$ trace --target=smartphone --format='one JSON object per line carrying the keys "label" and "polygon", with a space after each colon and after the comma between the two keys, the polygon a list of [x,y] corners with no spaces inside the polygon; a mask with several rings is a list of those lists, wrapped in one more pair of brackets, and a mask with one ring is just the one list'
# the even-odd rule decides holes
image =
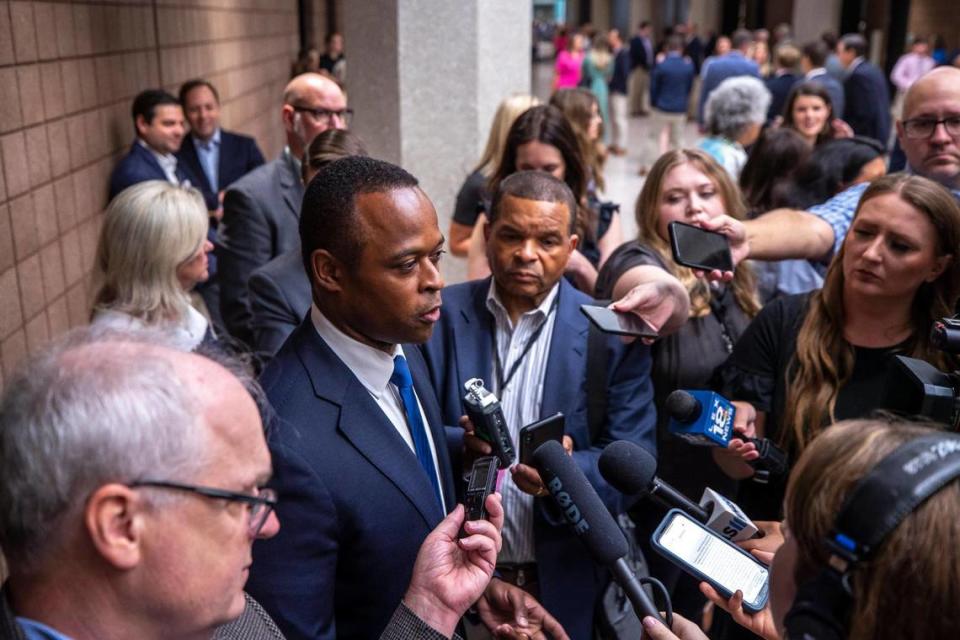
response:
{"label": "smartphone", "polygon": [[580,310],[603,332],[621,335],[654,338],[658,337],[657,331],[637,315],[629,312],[620,312],[604,307],[584,304],[580,306]]}
{"label": "smartphone", "polygon": [[709,270],[733,271],[734,267],[727,237],[720,233],[707,230],[677,221],[669,223],[668,228],[674,260],[679,264],[696,269]]}
{"label": "smartphone", "polygon": [[[474,520],[485,519],[487,515],[485,504],[486,498],[496,490],[497,473],[499,468],[499,463],[497,458],[493,456],[488,456],[477,459],[474,463],[468,478],[464,501],[466,513],[464,522]],[[465,530],[461,527],[460,537],[466,537]]]}
{"label": "smartphone", "polygon": [[712,585],[719,592],[729,599],[738,589],[744,594],[743,607],[752,613],[759,611],[767,604],[769,585],[769,569],[748,553],[709,529],[682,511],[674,509],[669,511],[653,535],[651,542],[656,551],[693,576]]}
{"label": "smartphone", "polygon": [[550,440],[562,442],[565,421],[563,413],[559,413],[542,420],[523,427],[519,433],[519,463],[531,466],[534,451],[541,445]]}

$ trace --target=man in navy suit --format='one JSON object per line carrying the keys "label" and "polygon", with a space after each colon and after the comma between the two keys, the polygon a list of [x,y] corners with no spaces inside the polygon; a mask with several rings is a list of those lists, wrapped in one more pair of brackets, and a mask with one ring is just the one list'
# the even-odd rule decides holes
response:
{"label": "man in navy suit", "polygon": [[224,130],[220,127],[220,111],[219,94],[211,83],[202,79],[195,79],[182,84],[179,93],[179,100],[190,127],[190,134],[186,136],[177,154],[178,158],[199,180],[198,188],[203,192],[209,210],[214,211],[221,209],[221,199],[223,191],[234,182],[265,162],[254,138]]}
{"label": "man in navy suit", "polygon": [[795,72],[800,62],[801,52],[797,47],[789,43],[777,45],[774,57],[776,65],[775,73],[764,82],[771,95],[771,102],[768,110],[767,119],[768,123],[772,122],[777,116],[781,116],[791,90],[800,78]]}
{"label": "man in navy suit", "polygon": [[804,73],[803,81],[808,82],[815,82],[821,84],[830,97],[832,105],[834,118],[844,119],[845,97],[843,85],[826,70],[825,65],[827,57],[830,52],[826,44],[821,39],[805,44],[802,50],[801,67]]}
{"label": "man in navy suit", "polygon": [[[248,586],[290,638],[374,638],[385,628],[410,579],[418,549],[431,530],[455,507],[456,497],[446,433],[423,359],[414,344],[428,340],[440,315],[442,279],[438,267],[444,241],[434,208],[412,175],[391,164],[364,157],[349,157],[332,163],[311,182],[304,196],[300,228],[305,270],[309,273],[315,300],[309,314],[264,371],[262,381],[276,416],[268,440],[273,460],[273,486],[283,498],[276,509],[284,524],[274,542],[254,545],[254,561]],[[495,578],[477,605],[489,628],[512,622],[528,633],[537,633],[543,624],[556,636],[567,637],[535,600]]]}
{"label": "man in navy suit", "polygon": [[866,51],[866,41],[860,34],[843,35],[837,46],[837,54],[847,73],[844,85],[846,102],[844,114],[844,119],[851,127],[855,134],[874,138],[886,147],[889,141],[891,126],[890,97],[886,78],[880,69],[864,58]]}
{"label": "man in navy suit", "polygon": [[115,167],[110,177],[109,194],[110,200],[127,187],[149,180],[164,180],[176,184],[188,183],[196,186],[197,178],[186,168],[182,166],[174,155],[180,147],[184,136],[184,118],[182,109],[175,97],[160,89],[150,89],[142,92],[135,97],[132,107],[132,116],[137,137],[128,153]]}
{"label": "man in navy suit", "polygon": [[732,50],[725,55],[715,58],[705,68],[699,100],[698,113],[698,122],[704,127],[704,108],[710,93],[724,80],[730,77],[745,75],[760,78],[759,67],[756,62],[747,58],[746,55],[753,41],[753,35],[745,29],[738,29],[731,38]]}
{"label": "man in navy suit", "polygon": [[232,335],[248,344],[252,343],[248,289],[249,276],[258,267],[280,254],[295,248],[299,243],[298,222],[304,189],[300,169],[300,163],[309,144],[318,133],[333,128],[342,129],[348,127],[350,112],[346,106],[346,97],[335,82],[316,73],[306,73],[293,78],[285,88],[280,115],[285,129],[286,145],[279,157],[247,174],[228,188],[223,199],[223,217],[218,228],[217,256],[220,261],[221,310],[226,327]]}
{"label": "man in navy suit", "polygon": [[[438,329],[423,349],[440,402],[445,424],[457,423],[463,414],[464,382],[479,376],[499,398],[514,443],[521,427],[561,412],[565,415],[565,445],[612,512],[623,511],[622,496],[601,478],[596,464],[604,444],[624,438],[654,450],[655,419],[648,347],[639,342],[626,346],[618,336],[607,335],[589,346],[601,349],[602,357],[593,361],[588,353],[589,322],[579,306],[594,302],[563,279],[564,268],[579,239],[572,233],[577,202],[565,183],[546,173],[529,171],[512,174],[502,182],[492,202],[490,221],[485,231],[492,277],[445,288]],[[501,486],[507,518],[498,569],[502,577],[534,592],[574,638],[590,638],[596,605],[606,581],[572,531],[554,513],[539,474],[530,466],[517,464]],[[587,411],[587,374],[602,377],[605,411],[595,429],[593,411]],[[470,424],[465,441],[479,453],[489,452],[489,446],[473,436]],[[603,362],[596,371],[588,372],[590,361]]]}

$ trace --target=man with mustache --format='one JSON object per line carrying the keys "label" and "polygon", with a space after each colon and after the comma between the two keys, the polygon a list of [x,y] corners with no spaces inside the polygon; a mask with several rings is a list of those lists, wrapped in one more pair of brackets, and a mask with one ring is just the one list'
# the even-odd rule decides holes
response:
{"label": "man with mustache", "polygon": [[[504,179],[493,199],[485,235],[492,277],[445,288],[438,328],[424,349],[432,380],[441,401],[444,424],[455,424],[463,414],[464,382],[480,376],[500,400],[514,444],[522,427],[560,412],[565,415],[565,445],[612,512],[622,512],[621,496],[600,477],[596,462],[604,444],[625,438],[654,450],[655,416],[652,401],[649,348],[639,341],[627,346],[618,336],[600,335],[599,343],[589,339],[589,322],[578,307],[594,301],[574,288],[562,275],[579,239],[573,232],[577,203],[567,185],[546,172],[523,171]],[[534,468],[519,463],[501,485],[507,517],[503,533],[504,547],[498,559],[498,575],[537,596],[574,638],[590,638],[595,607],[606,581],[596,570],[591,558],[552,507],[540,476]],[[489,446],[472,435],[472,425],[468,425],[467,445],[475,453],[489,454]],[[593,348],[604,364],[595,372],[589,365]],[[587,382],[588,373],[599,378],[599,391]]]}
{"label": "man with mustache", "polygon": [[[276,415],[268,439],[274,471],[271,485],[282,497],[276,511],[285,524],[275,538],[253,546],[254,561],[248,586],[289,638],[376,638],[387,625],[410,580],[418,549],[430,532],[457,503],[446,433],[422,357],[415,345],[428,340],[440,315],[442,280],[438,266],[444,244],[435,209],[412,175],[392,164],[357,155],[330,163],[311,181],[304,196],[299,224],[302,253],[313,291],[313,308],[265,370],[261,380]],[[477,606],[483,620],[493,631],[506,624],[533,638],[542,638],[541,627],[563,640],[563,631],[532,597],[494,577]]]}

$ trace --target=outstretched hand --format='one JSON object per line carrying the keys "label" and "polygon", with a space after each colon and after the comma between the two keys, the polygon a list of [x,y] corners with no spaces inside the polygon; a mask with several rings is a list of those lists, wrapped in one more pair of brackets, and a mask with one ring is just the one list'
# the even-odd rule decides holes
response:
{"label": "outstretched hand", "polygon": [[517,587],[498,579],[493,579],[484,595],[477,604],[477,610],[485,626],[498,638],[505,638],[513,640],[569,640],[568,636],[558,621],[544,609],[542,605],[530,594]]}
{"label": "outstretched hand", "polygon": [[[702,216],[697,221],[701,228],[723,234],[727,237],[733,262],[734,268],[749,257],[750,251],[746,228],[741,221],[727,215],[720,215],[710,218]],[[734,278],[734,271],[727,271],[713,270],[708,272],[694,271],[698,275],[713,281],[728,282]]]}

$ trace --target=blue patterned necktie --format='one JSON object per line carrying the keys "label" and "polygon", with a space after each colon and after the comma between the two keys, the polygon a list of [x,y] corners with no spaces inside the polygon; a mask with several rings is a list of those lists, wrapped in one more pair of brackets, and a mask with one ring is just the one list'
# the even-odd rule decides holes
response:
{"label": "blue patterned necktie", "polygon": [[443,505],[442,494],[425,427],[414,391],[412,377],[406,359],[401,354],[394,357],[394,371],[389,381],[398,388],[403,406],[406,419],[414,444],[415,452],[420,464],[430,481],[440,505]]}

